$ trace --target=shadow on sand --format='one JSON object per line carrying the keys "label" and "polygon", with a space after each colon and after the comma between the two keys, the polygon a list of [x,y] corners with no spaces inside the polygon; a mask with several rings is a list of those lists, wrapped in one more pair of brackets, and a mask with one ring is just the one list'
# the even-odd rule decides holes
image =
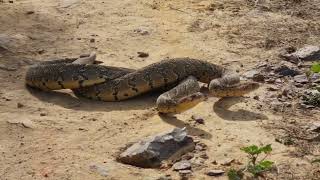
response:
{"label": "shadow on sand", "polygon": [[84,98],[80,98],[73,96],[71,91],[67,90],[61,91],[51,91],[45,92],[33,88],[27,87],[25,88],[35,97],[42,101],[55,104],[68,109],[87,111],[101,111],[106,112],[118,110],[141,110],[150,108],[154,107],[156,99],[158,94],[154,93],[146,94],[143,96],[119,102],[108,102],[92,100]]}
{"label": "shadow on sand", "polygon": [[222,98],[217,101],[213,106],[213,111],[220,117],[225,120],[240,121],[245,121],[264,120],[269,118],[263,114],[249,111],[247,110],[242,109],[235,111],[233,111],[229,110],[230,107],[236,104],[244,101],[246,99],[243,97],[230,97],[226,98]]}

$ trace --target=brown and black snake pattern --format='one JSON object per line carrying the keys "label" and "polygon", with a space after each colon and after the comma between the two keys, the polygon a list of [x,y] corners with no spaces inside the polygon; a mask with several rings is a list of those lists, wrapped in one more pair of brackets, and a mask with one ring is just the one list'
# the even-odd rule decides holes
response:
{"label": "brown and black snake pattern", "polygon": [[47,61],[30,67],[26,74],[26,85],[44,90],[72,89],[76,95],[104,101],[119,101],[131,98],[160,88],[165,89],[171,88],[170,90],[160,95],[157,101],[157,107],[160,112],[167,113],[179,113],[192,107],[204,100],[204,96],[200,91],[198,81],[209,84],[209,95],[220,97],[233,96],[241,96],[260,87],[257,83],[251,82],[240,83],[239,75],[226,69],[221,66],[204,61],[190,58],[177,58],[160,61],[137,70],[118,67],[106,66],[92,64],[96,58],[94,53],[84,61],[80,58]]}

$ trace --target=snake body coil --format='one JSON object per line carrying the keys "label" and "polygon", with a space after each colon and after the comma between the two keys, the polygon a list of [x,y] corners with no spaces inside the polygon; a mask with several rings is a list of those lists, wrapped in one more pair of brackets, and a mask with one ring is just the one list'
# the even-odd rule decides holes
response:
{"label": "snake body coil", "polygon": [[92,63],[95,59],[95,53],[87,59],[76,58],[59,60],[47,61],[30,67],[27,72],[26,77],[26,85],[44,90],[72,89],[76,95],[98,100],[109,101],[119,101],[131,98],[141,94],[161,88],[167,89],[173,87],[168,91],[159,96],[157,103],[157,107],[160,112],[167,113],[179,113],[194,106],[204,100],[204,96],[200,91],[198,81],[209,84],[209,91],[211,95],[220,97],[233,96],[240,96],[257,88],[258,84],[253,82],[247,83],[240,83],[239,75],[220,66],[204,61],[188,58],[177,58],[158,62],[137,70],[117,67],[97,65]]}

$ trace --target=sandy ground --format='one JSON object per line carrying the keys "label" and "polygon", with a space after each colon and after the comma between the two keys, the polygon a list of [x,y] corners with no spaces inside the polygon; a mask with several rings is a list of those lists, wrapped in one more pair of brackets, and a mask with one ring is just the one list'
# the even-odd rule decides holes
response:
{"label": "sandy ground", "polygon": [[[208,146],[207,154],[209,159],[205,160],[200,167],[194,169],[191,179],[213,179],[204,173],[211,169],[227,169],[231,168],[213,164],[212,162],[232,158],[245,164],[245,154],[238,148],[253,144],[272,144],[273,150],[270,159],[276,162],[278,173],[269,177],[275,179],[317,179],[317,166],[310,163],[310,157],[320,156],[320,151],[308,156],[296,156],[292,155],[296,150],[296,146],[286,146],[275,141],[276,130],[272,127],[273,122],[285,121],[283,117],[257,107],[267,106],[251,97],[265,93],[265,88],[261,88],[244,99],[219,100],[213,97],[189,111],[172,118],[161,118],[153,109],[157,94],[147,95],[119,103],[98,102],[75,98],[68,90],[51,93],[28,90],[24,85],[23,76],[29,64],[57,57],[75,57],[80,54],[96,51],[99,60],[109,65],[135,68],[139,68],[167,57],[190,57],[202,59],[229,67],[242,73],[261,61],[279,62],[278,54],[280,49],[291,46],[299,47],[305,44],[320,44],[320,2],[316,0],[301,1],[295,0],[258,1],[242,0],[219,1],[199,0],[123,0],[119,1],[103,0],[88,1],[82,0],[14,0],[12,4],[7,0],[1,0],[0,5],[0,33],[13,37],[0,52],[0,139],[0,180],[31,179],[155,179],[168,173],[175,179],[179,178],[178,173],[168,169],[143,169],[121,164],[115,161],[118,151],[128,143],[138,141],[144,137],[168,130],[174,127],[187,127],[189,133]],[[108,176],[104,177],[89,168],[92,164],[104,167],[108,172]],[[316,115],[312,116],[289,116],[291,120],[301,120],[310,121],[318,119]],[[204,125],[194,123],[191,119],[191,115],[198,115],[205,119]],[[140,59],[137,55],[140,51],[149,53],[149,57]],[[262,128],[266,124],[271,124],[271,128]],[[225,175],[218,179],[226,179]]]}

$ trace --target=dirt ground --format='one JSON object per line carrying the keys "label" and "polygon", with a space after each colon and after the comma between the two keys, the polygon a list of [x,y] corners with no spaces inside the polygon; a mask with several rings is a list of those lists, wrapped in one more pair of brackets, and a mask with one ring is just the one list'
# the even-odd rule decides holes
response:
{"label": "dirt ground", "polygon": [[[320,0],[256,0],[130,0],[119,1],[103,0],[88,1],[84,0],[0,0],[0,37],[6,35],[13,37],[0,50],[0,180],[63,179],[135,179],[152,180],[168,174],[174,179],[179,179],[179,175],[171,169],[143,169],[119,163],[115,160],[119,150],[130,142],[135,142],[147,136],[168,130],[174,127],[187,127],[189,133],[208,146],[206,153],[208,157],[198,168],[194,168],[190,179],[214,179],[204,173],[211,169],[230,169],[230,167],[216,165],[212,162],[232,158],[239,162],[246,163],[246,155],[238,148],[253,144],[272,144],[273,150],[270,159],[276,163],[277,171],[272,173],[268,179],[319,179],[319,165],[310,163],[312,159],[320,156],[319,148],[311,152],[299,153],[305,146],[281,144],[275,140],[277,136],[286,132],[277,128],[279,122],[286,124],[293,122],[309,122],[320,120],[318,111],[312,111],[303,114],[292,111],[288,114],[277,114],[265,108],[266,104],[251,97],[263,95],[267,89],[263,87],[242,99],[232,99],[222,100],[211,98],[192,109],[173,118],[160,117],[153,109],[158,94],[150,94],[122,102],[99,102],[76,98],[68,91],[62,91],[49,93],[26,89],[24,82],[24,74],[28,66],[37,62],[58,57],[76,57],[81,54],[93,51],[97,52],[99,60],[108,65],[136,68],[142,67],[168,57],[193,57],[220,64],[243,73],[258,63],[266,61],[275,62],[280,61],[278,54],[281,49],[292,46],[299,47],[305,44],[320,45]],[[109,174],[105,177],[89,168],[92,164],[104,167]],[[204,125],[194,123],[191,119],[192,114],[200,116],[206,121]],[[150,57],[139,58],[137,52],[148,52]],[[216,179],[228,179],[225,175]]]}

